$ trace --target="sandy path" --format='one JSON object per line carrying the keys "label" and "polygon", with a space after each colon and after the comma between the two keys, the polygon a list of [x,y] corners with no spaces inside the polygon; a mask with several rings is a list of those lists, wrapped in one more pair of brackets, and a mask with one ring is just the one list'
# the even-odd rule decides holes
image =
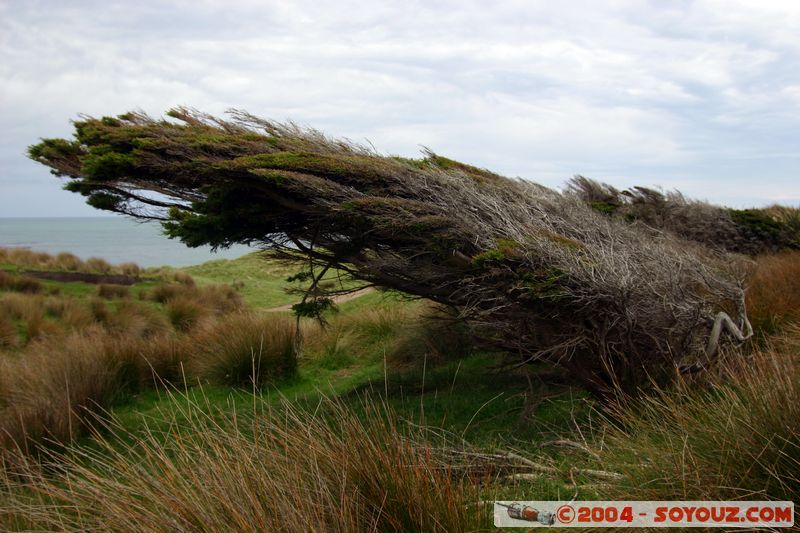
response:
{"label": "sandy path", "polygon": [[[343,303],[354,299],[374,291],[374,287],[367,287],[348,294],[337,295],[332,297],[333,302],[337,304]],[[265,309],[266,312],[284,312],[291,311],[291,309],[294,304],[287,304],[281,306]]]}

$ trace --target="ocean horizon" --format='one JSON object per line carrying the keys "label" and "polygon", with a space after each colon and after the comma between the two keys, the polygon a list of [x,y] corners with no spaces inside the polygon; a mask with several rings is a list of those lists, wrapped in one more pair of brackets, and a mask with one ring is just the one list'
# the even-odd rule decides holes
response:
{"label": "ocean horizon", "polygon": [[213,252],[210,247],[189,248],[177,240],[170,239],[163,234],[160,224],[153,222],[143,222],[120,216],[104,217],[28,217],[0,218],[0,247],[19,247],[54,254],[61,252],[70,252],[85,260],[91,257],[100,257],[112,263],[134,262],[143,267],[173,266],[182,267],[217,259],[234,259],[253,251],[250,247],[239,245]]}

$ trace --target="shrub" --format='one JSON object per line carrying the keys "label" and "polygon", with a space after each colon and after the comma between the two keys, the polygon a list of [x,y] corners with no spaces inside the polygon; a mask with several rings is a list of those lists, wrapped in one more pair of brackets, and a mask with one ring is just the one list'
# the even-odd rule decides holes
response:
{"label": "shrub", "polygon": [[78,257],[71,253],[65,252],[61,252],[56,255],[55,260],[55,265],[64,270],[71,271],[80,271],[86,268],[83,262]]}
{"label": "shrub", "polygon": [[119,334],[96,329],[80,333],[62,334],[56,337],[44,337],[28,345],[20,357],[4,361],[0,408],[0,449],[20,446],[30,452],[53,443],[66,443],[83,434],[88,426],[97,421],[96,415],[104,411],[115,401],[133,392],[165,383],[179,383],[182,379],[182,366],[188,356],[190,344],[186,340],[167,334],[160,334],[145,338],[135,333]]}
{"label": "shrub", "polygon": [[229,285],[209,285],[199,288],[196,297],[199,303],[219,314],[229,313],[243,308],[243,300],[237,291]]}
{"label": "shrub", "polygon": [[167,317],[177,331],[187,331],[193,328],[202,318],[208,314],[207,309],[195,300],[189,297],[184,296],[173,298],[167,301],[166,308]]}
{"label": "shrub", "polygon": [[127,298],[129,295],[129,289],[126,285],[106,284],[100,284],[97,288],[97,293],[101,298],[110,299]]}
{"label": "shrub", "polygon": [[195,282],[191,275],[181,271],[175,271],[172,276],[173,280],[189,287],[195,287]]}
{"label": "shrub", "polygon": [[145,339],[149,337],[170,331],[170,322],[163,314],[150,307],[128,301],[122,301],[115,312],[109,315],[106,321],[106,328],[111,331]]}
{"label": "shrub", "polygon": [[118,268],[120,272],[124,275],[130,276],[137,277],[141,274],[142,269],[136,263],[130,262],[119,264]]}
{"label": "shrub", "polygon": [[95,257],[91,257],[84,263],[89,271],[95,272],[103,274],[109,274],[112,270],[112,266],[104,259]]}
{"label": "shrub", "polygon": [[448,468],[437,459],[435,448],[424,430],[402,425],[392,413],[371,405],[362,419],[340,404],[325,400],[316,414],[285,404],[254,416],[240,415],[231,419],[222,413],[209,416],[191,403],[179,415],[164,413],[170,423],[168,434],[149,433],[117,443],[101,440],[97,451],[86,450],[55,456],[50,462],[64,465],[51,475],[28,463],[20,466],[23,481],[0,483],[9,516],[35,530],[93,531],[98,530],[155,532],[167,529],[179,531],[350,531],[488,531],[491,527],[491,510],[475,502],[493,497],[490,489],[481,494],[479,487],[464,475]]}
{"label": "shrub", "polygon": [[263,317],[250,313],[240,312],[228,316],[208,325],[194,336],[194,355],[189,363],[192,377],[212,383],[239,386],[260,386],[271,381],[293,374],[296,368],[296,362],[293,351],[294,327],[293,321],[286,317],[273,315]]}
{"label": "shrub", "polygon": [[73,299],[63,299],[63,306],[60,317],[61,322],[68,328],[74,331],[81,331],[97,323],[96,315],[90,309],[87,305]]}
{"label": "shrub", "polygon": [[62,335],[64,332],[63,328],[55,322],[46,318],[43,314],[30,316],[26,322],[26,341],[29,342],[39,339],[56,337]]}
{"label": "shrub", "polygon": [[164,304],[171,299],[181,295],[185,295],[191,293],[185,286],[175,283],[170,283],[168,284],[162,284],[158,285],[147,292],[147,298],[152,301]]}
{"label": "shrub", "polygon": [[42,292],[43,286],[39,281],[34,278],[27,276],[12,275],[4,271],[0,270],[0,290],[6,290],[27,293],[38,293]]}
{"label": "shrub", "polygon": [[109,319],[110,313],[105,301],[95,296],[89,298],[88,307],[94,318],[94,320],[100,323],[106,323]]}

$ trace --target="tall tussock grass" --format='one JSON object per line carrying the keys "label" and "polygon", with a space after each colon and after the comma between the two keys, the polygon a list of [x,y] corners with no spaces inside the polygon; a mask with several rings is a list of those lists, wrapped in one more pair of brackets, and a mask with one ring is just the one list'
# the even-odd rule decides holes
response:
{"label": "tall tussock grass", "polygon": [[9,312],[4,307],[0,307],[0,348],[17,346],[16,345],[18,341],[17,336],[17,329]]}
{"label": "tall tussock grass", "polygon": [[293,349],[294,331],[294,322],[286,317],[275,315],[260,316],[250,312],[241,312],[229,315],[196,331],[192,337],[194,348],[187,368],[191,376],[201,381],[236,386],[254,386],[259,387],[268,382],[291,375],[296,369],[296,359]]}
{"label": "tall tussock grass", "polygon": [[[249,313],[235,313],[216,321],[210,321],[188,336],[172,332],[163,316],[131,302],[123,302],[116,314],[109,313],[106,324],[95,323],[79,332],[40,335],[32,340],[16,358],[3,358],[3,388],[0,392],[0,449],[19,447],[33,452],[52,442],[65,443],[85,433],[93,416],[133,393],[146,389],[199,381],[212,384],[257,387],[291,375],[297,367],[292,347],[294,324],[289,318],[273,315],[262,317]],[[7,342],[13,347],[16,335]]]}
{"label": "tall tussock grass", "polygon": [[679,500],[765,499],[800,500],[800,326],[794,325],[770,347],[760,349],[750,357],[730,362],[726,375],[719,378],[707,389],[664,392],[621,408],[606,434],[600,454],[604,468],[622,473],[622,480],[610,486],[605,494],[610,498],[630,499]]}
{"label": "tall tussock grass", "polygon": [[400,421],[387,409],[370,403],[363,418],[336,401],[324,400],[315,411],[303,410],[285,402],[276,407],[265,407],[255,416],[217,417],[205,415],[196,405],[185,408],[166,435],[151,430],[121,446],[101,438],[97,447],[53,455],[50,462],[60,465],[55,474],[23,460],[15,466],[25,474],[0,483],[0,513],[9,522],[36,530],[93,531],[97,530],[149,532],[176,531],[394,532],[407,531],[456,532],[486,530],[491,526],[491,513],[478,504],[481,487],[439,461],[428,433]]}
{"label": "tall tussock grass", "polygon": [[419,312],[416,306],[377,305],[356,310],[346,314],[332,316],[324,328],[316,323],[306,325],[303,332],[303,356],[316,359],[323,367],[334,369],[349,365],[377,353],[391,352],[396,339],[406,328],[409,323],[414,321]]}
{"label": "tall tussock grass", "polygon": [[800,320],[800,252],[793,251],[759,257],[747,293],[747,304],[748,314],[755,328],[764,332],[773,333],[782,325],[792,321]]}
{"label": "tall tussock grass", "polygon": [[28,293],[37,293],[42,292],[43,288],[42,284],[36,279],[26,276],[13,275],[1,270],[0,271],[0,290],[7,290]]}

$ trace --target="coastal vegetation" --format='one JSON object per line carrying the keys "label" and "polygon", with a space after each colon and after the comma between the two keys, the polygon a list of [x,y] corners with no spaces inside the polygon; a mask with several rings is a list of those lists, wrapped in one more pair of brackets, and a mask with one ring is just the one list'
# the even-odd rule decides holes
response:
{"label": "coastal vegetation", "polygon": [[563,192],[507,178],[428,152],[420,160],[389,157],[309,131],[236,113],[226,121],[181,108],[162,121],[135,114],[77,121],[75,140],[45,140],[30,149],[30,156],[52,168],[95,207],[160,221],[169,235],[191,246],[248,243],[265,249],[234,260],[217,260],[179,270],[143,268],[16,249],[0,249],[0,528],[29,531],[209,531],[491,531],[493,499],[799,500],[800,491],[800,270],[797,208],[733,210],[638,186],[624,191],[577,176]]}

